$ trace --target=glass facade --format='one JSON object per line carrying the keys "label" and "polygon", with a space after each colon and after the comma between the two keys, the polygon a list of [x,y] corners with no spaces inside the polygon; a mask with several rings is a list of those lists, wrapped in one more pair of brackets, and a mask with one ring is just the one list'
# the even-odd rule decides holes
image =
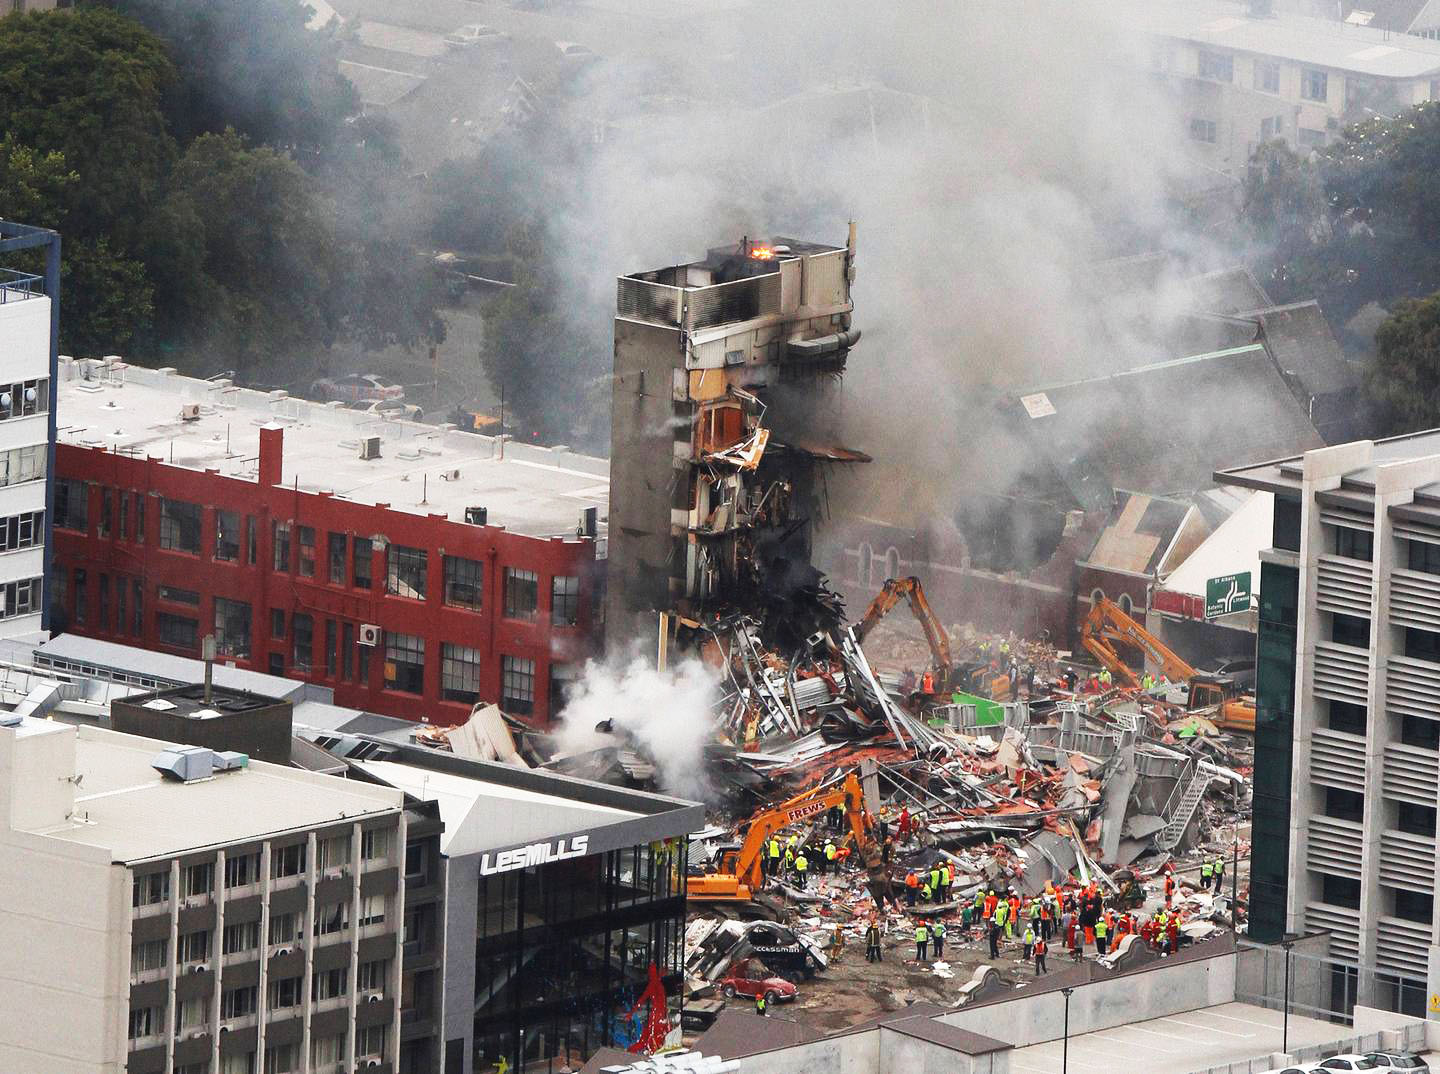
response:
{"label": "glass facade", "polygon": [[650,965],[657,966],[672,1011],[677,1010],[683,966],[685,843],[638,846],[481,878],[478,896],[474,1044],[474,1070],[492,1070],[503,1057],[510,1068],[554,1073],[567,1065],[576,1070],[600,1046],[628,1047],[645,1028],[646,1010],[627,1016],[648,983]]}
{"label": "glass facade", "polygon": [[1255,754],[1251,893],[1249,933],[1252,939],[1265,943],[1280,942],[1285,932],[1292,769],[1299,576],[1297,568],[1262,562],[1257,649]]}

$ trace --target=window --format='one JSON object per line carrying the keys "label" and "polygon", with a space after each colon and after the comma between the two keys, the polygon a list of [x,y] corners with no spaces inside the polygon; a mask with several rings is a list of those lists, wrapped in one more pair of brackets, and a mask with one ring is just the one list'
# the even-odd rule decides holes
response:
{"label": "window", "polygon": [[272,980],[269,985],[268,996],[268,1007],[273,1009],[278,1008],[289,1008],[299,1006],[302,1001],[303,978],[297,976]]}
{"label": "window", "polygon": [[40,378],[0,385],[0,420],[33,415],[47,412],[49,400],[49,378]]}
{"label": "window", "polygon": [[1326,102],[1328,94],[1328,76],[1326,72],[1306,68],[1302,71],[1301,86],[1301,95],[1303,99],[1320,102]]}
{"label": "window", "polygon": [[1370,562],[1373,557],[1373,534],[1367,531],[1337,525],[1334,529],[1335,553],[1340,556]]}
{"label": "window", "polygon": [[102,572],[99,576],[99,627],[102,632],[107,632],[111,629],[110,608],[110,577]]}
{"label": "window", "polygon": [[1358,910],[1360,906],[1360,880],[1326,874],[1323,879],[1322,890],[1322,902]]}
{"label": "window", "polygon": [[1284,116],[1262,118],[1261,125],[1261,140],[1267,141],[1283,137],[1284,127]]}
{"label": "window", "polygon": [[367,861],[374,861],[388,857],[390,842],[390,832],[385,829],[371,829],[362,832],[361,843],[361,858]]}
{"label": "window", "polygon": [[509,656],[502,656],[502,680],[501,707],[512,714],[524,715],[532,713],[534,701],[534,680],[535,664],[533,660]]}
{"label": "window", "polygon": [[1422,717],[1406,715],[1402,718],[1401,733],[1401,740],[1403,744],[1431,750],[1440,749],[1440,722]]}
{"label": "window", "polygon": [[177,1017],[180,1028],[186,1029],[204,1026],[209,1022],[210,1004],[209,997],[196,996],[192,998],[182,1000],[177,1002]]}
{"label": "window", "polygon": [[220,1018],[224,1020],[244,1017],[254,1014],[257,1008],[258,989],[254,986],[243,986],[221,992]]}
{"label": "window", "polygon": [[1400,831],[1433,839],[1436,833],[1436,808],[1402,801],[1397,804],[1397,827]]}
{"label": "window", "polygon": [[144,624],[142,600],[142,583],[136,578],[132,585],[133,611],[132,633],[139,638],[144,632]]}
{"label": "window", "polygon": [[0,453],[0,485],[6,486],[44,479],[47,472],[47,445],[41,444],[11,449]]}
{"label": "window", "polygon": [[252,620],[250,603],[216,597],[214,601],[214,631],[218,656],[240,659],[248,659],[251,651],[250,641]]}
{"label": "window", "polygon": [[357,1058],[384,1058],[388,1037],[388,1027],[382,1023],[357,1029],[356,1054]]}
{"label": "window", "polygon": [[418,694],[424,691],[425,644],[424,638],[385,631],[386,656],[385,665],[385,686],[389,689]]}
{"label": "window", "polygon": [[214,559],[221,561],[235,562],[239,560],[242,535],[240,525],[240,516],[238,512],[216,510],[215,515],[216,529]]}
{"label": "window", "polygon": [[254,1051],[221,1054],[218,1074],[254,1074],[254,1065],[255,1055]]}
{"label": "window", "polygon": [[406,846],[405,874],[408,881],[424,878],[426,872],[428,857],[424,843],[412,842]]}
{"label": "window", "polygon": [[1411,921],[1422,922],[1428,927],[1431,923],[1433,910],[1433,898],[1429,895],[1402,889],[1394,889],[1395,916]]}
{"label": "window", "polygon": [[158,970],[166,966],[168,961],[168,943],[164,938],[132,945],[131,973],[138,974]]}
{"label": "window", "polygon": [[330,935],[341,931],[348,927],[348,912],[349,904],[345,902],[338,902],[324,907],[316,907],[316,924],[315,931],[317,935]]}
{"label": "window", "polygon": [[483,605],[483,583],[484,573],[483,562],[447,554],[444,558],[445,585],[444,590],[444,602],[449,605],[479,611]]}
{"label": "window", "polygon": [[146,501],[144,493],[136,492],[134,496],[135,512],[135,542],[144,543],[146,539]]}
{"label": "window", "polygon": [[182,869],[182,886],[183,894],[188,897],[209,895],[213,889],[214,871],[213,862],[203,862]]}
{"label": "window", "polygon": [[388,960],[381,959],[361,963],[358,967],[357,976],[357,987],[360,992],[367,992],[382,991],[386,988],[388,968]]}
{"label": "window", "polygon": [[1192,118],[1189,123],[1189,135],[1191,139],[1213,144],[1217,141],[1217,133],[1216,122],[1197,118]]}
{"label": "window", "polygon": [[169,585],[158,585],[157,594],[160,600],[199,607],[200,599],[199,592]]}
{"label": "window", "polygon": [[508,618],[523,619],[535,619],[538,602],[538,576],[536,572],[508,567],[504,569],[504,616]]}
{"label": "window", "polygon": [[88,580],[86,570],[82,568],[76,568],[73,573],[73,586],[75,597],[74,617],[76,622],[81,624],[85,623],[88,613],[87,601],[88,597],[87,584]]}
{"label": "window", "polygon": [[134,876],[132,883],[132,907],[137,908],[166,902],[169,898],[170,876],[168,871]]}
{"label": "window", "polygon": [[872,582],[873,570],[873,547],[868,543],[862,543],[859,548],[857,560],[857,580],[863,585],[870,586]]}
{"label": "window", "polygon": [[374,895],[362,896],[359,913],[359,926],[363,928],[369,926],[382,925],[386,918],[386,895]]}
{"label": "window", "polygon": [[163,1013],[159,1008],[153,1007],[134,1009],[129,1012],[128,1038],[132,1040],[158,1035],[163,1021]]}
{"label": "window", "polygon": [[97,537],[108,538],[111,534],[113,522],[113,490],[108,487],[102,487],[100,491],[101,508],[99,524],[97,530]]}
{"label": "window", "polygon": [[306,846],[303,842],[281,847],[277,847],[272,850],[272,877],[277,878],[296,876],[306,870]]}
{"label": "window", "polygon": [[260,937],[260,924],[259,920],[235,924],[229,924],[224,927],[222,939],[222,953],[227,955],[258,949]]}
{"label": "window", "polygon": [[1440,634],[1430,631],[1407,628],[1405,635],[1405,653],[1406,657],[1440,663]]}
{"label": "window", "polygon": [[[41,578],[34,578],[6,583],[0,587],[0,619],[7,619],[39,611],[42,592]],[[77,621],[83,621],[83,616],[77,611]]]}
{"label": "window", "polygon": [[579,671],[576,665],[557,662],[551,662],[549,673],[549,682],[548,705],[551,715],[555,716],[563,711],[568,702],[571,691],[579,678]]}
{"label": "window", "polygon": [[1254,63],[1254,69],[1253,88],[1266,93],[1278,94],[1280,89],[1280,66],[1278,62],[1256,59]]}
{"label": "window", "polygon": [[298,1045],[291,1043],[275,1045],[267,1045],[263,1074],[294,1074],[300,1070],[300,1050]]}
{"label": "window", "polygon": [[270,917],[268,942],[273,945],[280,944],[287,944],[295,942],[298,936],[298,914],[294,912],[275,914]]}
{"label": "window", "polygon": [[273,652],[268,654],[267,659],[267,670],[270,675],[278,677],[283,677],[285,673],[284,657],[283,653]]}
{"label": "window", "polygon": [[348,972],[344,967],[329,970],[315,971],[312,976],[312,1000],[319,1001],[341,997],[348,994]]}
{"label": "window", "polygon": [[1409,569],[1432,574],[1440,574],[1440,544],[1412,540],[1407,542],[1408,546],[1408,565]]}
{"label": "window", "polygon": [[227,857],[225,864],[225,887],[229,888],[245,886],[259,882],[260,856],[258,852]]}
{"label": "window", "polygon": [[1370,633],[1368,619],[1335,613],[1332,617],[1332,626],[1331,637],[1334,642],[1360,648],[1368,648]]}
{"label": "window", "polygon": [[273,640],[282,640],[286,637],[285,626],[285,613],[283,609],[275,608],[271,610],[271,624],[270,633]]}
{"label": "window", "polygon": [[188,650],[194,650],[197,644],[198,624],[195,619],[174,615],[167,612],[157,612],[156,619],[158,641],[163,645]]}
{"label": "window", "polygon": [[128,619],[127,597],[129,589],[126,579],[122,578],[117,579],[116,585],[117,611],[115,629],[117,633],[122,633],[127,629]]}
{"label": "window", "polygon": [[292,646],[292,660],[295,670],[308,673],[311,667],[313,652],[313,619],[309,614],[296,613],[291,616]]}
{"label": "window", "polygon": [[373,543],[371,539],[356,536],[352,543],[353,569],[353,583],[356,588],[370,589],[372,585]]}
{"label": "window", "polygon": [[553,576],[552,581],[552,593],[551,624],[557,626],[575,626],[578,620],[579,594],[579,578],[575,576]]}
{"label": "window", "polygon": [[291,523],[274,521],[272,527],[273,571],[288,573],[291,569]]}
{"label": "window", "polygon": [[210,932],[206,930],[199,930],[180,935],[178,939],[177,952],[177,962],[182,964],[208,961],[210,950]]}
{"label": "window", "polygon": [[357,650],[358,661],[357,680],[367,685],[370,681],[370,662],[372,646],[360,645]]}
{"label": "window", "polygon": [[258,560],[258,543],[256,519],[252,516],[247,515],[245,520],[246,532],[247,564],[254,566]]}
{"label": "window", "polygon": [[1329,705],[1329,729],[1362,736],[1366,734],[1367,714],[1366,706],[1360,704],[1330,700]]}
{"label": "window", "polygon": [[332,584],[343,585],[345,580],[347,537],[342,533],[329,533],[327,547],[328,578]]}
{"label": "window", "polygon": [[413,599],[424,599],[426,595],[427,550],[391,544],[387,550],[387,576],[386,589],[389,593]]}
{"label": "window", "polygon": [[58,477],[54,483],[55,525],[59,528],[84,533],[88,532],[88,483],[80,480]]}
{"label": "window", "polygon": [[328,1069],[344,1060],[345,1056],[345,1036],[341,1034],[330,1036],[312,1038],[311,1046],[311,1069]]}
{"label": "window", "polygon": [[354,625],[349,622],[343,622],[341,633],[341,666],[342,676],[347,682],[354,679]]}
{"label": "window", "polygon": [[1297,140],[1302,147],[1309,148],[1322,148],[1326,142],[1325,131],[1302,128],[1297,128]]}
{"label": "window", "polygon": [[118,493],[119,505],[119,538],[128,540],[130,536],[129,521],[131,494],[122,490]]}
{"label": "window", "polygon": [[200,553],[201,510],[199,505],[163,498],[160,502],[160,547],[196,555]]}
{"label": "window", "polygon": [[1359,823],[1363,821],[1364,803],[1364,796],[1356,792],[1335,788],[1326,788],[1325,816],[1337,819]]}
{"label": "window", "polygon": [[480,653],[478,649],[447,642],[442,645],[442,697],[447,700],[459,701],[474,704],[478,699],[480,672]]}
{"label": "window", "polygon": [[347,834],[320,839],[317,846],[320,869],[326,871],[350,866],[351,856],[351,837]]}
{"label": "window", "polygon": [[325,673],[327,677],[334,678],[337,670],[337,625],[335,620],[327,619],[325,625]]}
{"label": "window", "polygon": [[1233,56],[1228,54],[1214,52],[1206,50],[1200,50],[1198,54],[1198,71],[1199,77],[1209,80],[1229,83],[1233,81]]}
{"label": "window", "polygon": [[305,526],[297,526],[297,533],[299,556],[298,572],[301,577],[314,577],[316,569],[316,532],[313,527]]}

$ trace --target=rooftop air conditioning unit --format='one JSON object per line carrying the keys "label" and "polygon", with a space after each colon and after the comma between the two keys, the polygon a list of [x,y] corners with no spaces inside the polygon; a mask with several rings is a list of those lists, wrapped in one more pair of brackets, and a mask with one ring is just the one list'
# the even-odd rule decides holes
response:
{"label": "rooftop air conditioning unit", "polygon": [[181,408],[180,417],[182,421],[191,422],[200,420],[201,412],[200,404],[196,403],[184,403]]}
{"label": "rooftop air conditioning unit", "polygon": [[377,646],[380,642],[381,629],[380,626],[373,624],[361,624],[359,630],[359,644],[372,647]]}
{"label": "rooftop air conditioning unit", "polygon": [[378,435],[360,436],[358,446],[358,458],[362,460],[372,460],[380,458],[381,453],[380,446],[381,439]]}

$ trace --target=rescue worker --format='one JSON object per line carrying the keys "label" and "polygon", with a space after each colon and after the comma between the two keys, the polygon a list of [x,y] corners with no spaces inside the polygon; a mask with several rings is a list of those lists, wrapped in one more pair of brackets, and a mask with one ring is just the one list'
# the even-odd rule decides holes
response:
{"label": "rescue worker", "polygon": [[1033,949],[1036,942],[1036,935],[1032,927],[1027,926],[1022,938],[1023,952],[1023,961],[1029,961]]}
{"label": "rescue worker", "polygon": [[1165,906],[1167,910],[1171,908],[1176,888],[1176,882],[1172,871],[1167,871],[1164,881],[1164,892]]}
{"label": "rescue worker", "polygon": [[1222,890],[1222,885],[1225,869],[1225,861],[1223,857],[1217,854],[1213,867],[1214,889],[1218,895]]}
{"label": "rescue worker", "polygon": [[998,908],[998,897],[993,889],[988,889],[984,904],[984,919],[987,921],[993,920]]}
{"label": "rescue worker", "polygon": [[943,921],[937,920],[932,924],[930,929],[934,952],[934,956],[937,961],[943,957],[943,951],[946,932],[946,928]]}
{"label": "rescue worker", "polygon": [[821,875],[827,875],[830,868],[834,863],[836,855],[836,848],[832,840],[827,839],[819,863],[819,870]]}
{"label": "rescue worker", "polygon": [[919,890],[919,878],[915,872],[912,870],[907,873],[905,880],[906,892],[906,901],[908,907],[914,907]]}
{"label": "rescue worker", "polygon": [[921,884],[920,895],[921,901],[927,903],[931,901],[933,890],[928,880]]}
{"label": "rescue worker", "polygon": [[949,902],[951,888],[953,881],[953,874],[951,866],[948,861],[942,865],[941,872],[941,902]]}
{"label": "rescue worker", "polygon": [[795,851],[793,843],[787,843],[784,853],[784,868],[786,872],[792,871],[795,859]]}
{"label": "rescue worker", "polygon": [[938,897],[941,890],[941,869],[938,860],[932,867],[929,876],[930,890]]}
{"label": "rescue worker", "polygon": [[1108,668],[1102,668],[1098,676],[1098,680],[1103,689],[1109,689],[1113,683],[1113,676]]}
{"label": "rescue worker", "polygon": [[1042,909],[1042,898],[1037,896],[1029,900],[1028,907],[1029,926],[1039,935],[1040,931],[1040,924]]}
{"label": "rescue worker", "polygon": [[1007,933],[1007,938],[1014,939],[1014,931],[1017,926],[1018,922],[1020,907],[1020,899],[1012,889],[1010,893],[1009,902],[1009,912],[1006,919]]}
{"label": "rescue worker", "polygon": [[882,961],[882,957],[880,937],[880,928],[876,919],[871,919],[866,932],[866,953],[867,961],[872,962]]}
{"label": "rescue worker", "polygon": [[756,993],[755,1000],[756,1014],[762,1017],[766,1016],[767,1010],[766,996],[763,990]]}
{"label": "rescue worker", "polygon": [[963,939],[967,939],[973,919],[973,911],[972,904],[967,901],[961,906],[961,935]]}
{"label": "rescue worker", "polygon": [[1041,905],[1041,924],[1040,933],[1043,940],[1048,941],[1052,933],[1053,917],[1053,911],[1050,895],[1042,896]]}
{"label": "rescue worker", "polygon": [[807,885],[807,878],[809,862],[802,848],[795,858],[795,870],[797,883],[800,889],[805,889]]}
{"label": "rescue worker", "polygon": [[934,676],[931,670],[927,668],[921,678],[920,689],[923,694],[928,696],[934,694]]}
{"label": "rescue worker", "polygon": [[993,918],[989,923],[988,927],[989,957],[993,960],[998,959],[998,951],[1000,932],[1000,926]]}
{"label": "rescue worker", "polygon": [[921,923],[916,925],[915,934],[915,939],[917,951],[916,958],[916,962],[922,962],[926,959],[929,934],[928,928],[925,924]]}
{"label": "rescue worker", "polygon": [[780,841],[773,834],[768,842],[767,875],[773,877],[779,874],[782,851]]}
{"label": "rescue worker", "polygon": [[1041,938],[1036,941],[1034,948],[1035,970],[1036,977],[1047,972],[1045,961],[1047,946],[1045,938]]}
{"label": "rescue worker", "polygon": [[1202,862],[1201,869],[1201,886],[1203,891],[1209,891],[1210,889],[1213,876],[1213,863],[1208,859]]}
{"label": "rescue worker", "polygon": [[1009,906],[1008,902],[1000,902],[996,904],[994,920],[997,927],[1001,929],[1006,929],[1008,936],[1011,932],[1007,927],[1007,921],[1009,913]]}
{"label": "rescue worker", "polygon": [[1101,917],[1096,923],[1094,927],[1095,939],[1097,954],[1102,957],[1107,953],[1109,930],[1105,918]]}

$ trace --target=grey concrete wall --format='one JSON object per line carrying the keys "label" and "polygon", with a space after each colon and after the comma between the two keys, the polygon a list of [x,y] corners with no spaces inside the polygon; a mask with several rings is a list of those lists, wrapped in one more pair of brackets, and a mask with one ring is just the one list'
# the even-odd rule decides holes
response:
{"label": "grey concrete wall", "polygon": [[445,947],[443,1031],[442,1042],[457,1039],[464,1039],[462,1074],[472,1074],[476,946],[479,859],[476,855],[447,859],[444,911],[444,943]]}
{"label": "grey concrete wall", "polygon": [[[1315,1014],[1330,1010],[1332,997],[1331,962],[1327,960],[1329,951],[1329,933],[1319,932],[1295,941],[1292,945],[1289,993],[1292,1012]],[[1241,946],[1236,986],[1239,998],[1278,1010],[1285,1002],[1285,951],[1278,945]]]}
{"label": "grey concrete wall", "polygon": [[898,1072],[905,1074],[1009,1074],[1009,1051],[987,1053],[980,1056],[971,1056],[958,1053],[940,1044],[910,1036],[882,1026],[879,1032],[879,1065],[875,1074]]}
{"label": "grey concrete wall", "polygon": [[878,1074],[905,1069],[907,1074],[919,1074],[906,1068],[881,1066],[880,1034],[877,1029],[866,1032],[843,1035],[782,1049],[773,1050],[740,1059],[739,1074]]}
{"label": "grey concrete wall", "polygon": [[[1227,953],[1207,960],[1179,963],[1078,986],[1070,999],[1069,1033],[1076,1035],[1235,1001],[1234,955]],[[1029,996],[1020,991],[1015,999],[939,1016],[938,1020],[976,1033],[1005,1039],[1019,1048],[1060,1038],[1064,1031],[1065,1001],[1059,990]]]}

